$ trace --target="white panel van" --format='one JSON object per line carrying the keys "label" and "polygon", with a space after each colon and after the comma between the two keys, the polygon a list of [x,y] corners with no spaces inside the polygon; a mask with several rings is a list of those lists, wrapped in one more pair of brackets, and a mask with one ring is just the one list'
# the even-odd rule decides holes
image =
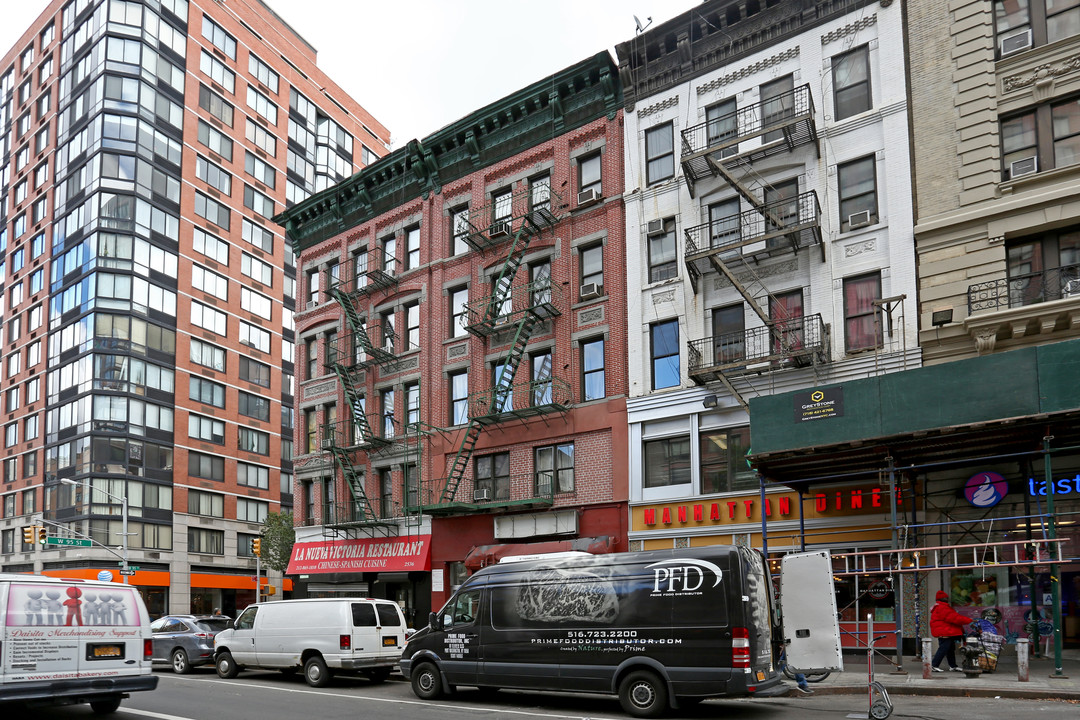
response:
{"label": "white panel van", "polygon": [[359,672],[376,682],[384,681],[395,667],[406,640],[406,625],[400,607],[392,601],[366,598],[334,598],[330,599],[302,599],[260,603],[248,606],[233,623],[233,627],[220,632],[215,639],[215,664],[220,678],[233,678],[244,668],[277,669],[288,673],[303,668],[306,682],[313,687],[326,686],[335,672]]}
{"label": "white panel van", "polygon": [[19,702],[32,706],[89,703],[97,714],[113,713],[128,693],[156,689],[158,679],[151,672],[152,644],[149,617],[141,597],[134,587],[113,583],[58,579],[32,575],[0,574],[0,640],[2,659],[0,674],[0,703]]}

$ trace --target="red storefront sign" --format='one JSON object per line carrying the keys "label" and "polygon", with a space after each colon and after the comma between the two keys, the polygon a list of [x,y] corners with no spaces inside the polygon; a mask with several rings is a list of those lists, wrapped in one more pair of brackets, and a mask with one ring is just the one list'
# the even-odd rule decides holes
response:
{"label": "red storefront sign", "polygon": [[372,539],[355,539],[295,544],[286,574],[335,573],[339,572],[426,571],[430,570],[430,534],[400,538]]}

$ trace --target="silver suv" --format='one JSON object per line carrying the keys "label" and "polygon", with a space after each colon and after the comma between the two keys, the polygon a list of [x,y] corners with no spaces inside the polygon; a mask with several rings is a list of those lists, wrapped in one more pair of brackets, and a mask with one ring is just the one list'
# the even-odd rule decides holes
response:
{"label": "silver suv", "polygon": [[151,625],[153,636],[153,653],[152,660],[154,664],[170,664],[176,674],[186,674],[194,667],[214,663],[213,652],[214,638],[218,633],[231,625],[231,618],[220,615],[168,615],[155,620]]}

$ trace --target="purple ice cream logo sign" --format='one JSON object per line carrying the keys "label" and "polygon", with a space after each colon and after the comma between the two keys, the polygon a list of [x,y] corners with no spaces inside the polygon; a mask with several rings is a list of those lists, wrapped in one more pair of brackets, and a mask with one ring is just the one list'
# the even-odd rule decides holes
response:
{"label": "purple ice cream logo sign", "polygon": [[982,472],[974,475],[967,480],[964,490],[965,497],[972,506],[980,508],[992,508],[1004,498],[1008,491],[1008,483],[1000,474],[993,472]]}

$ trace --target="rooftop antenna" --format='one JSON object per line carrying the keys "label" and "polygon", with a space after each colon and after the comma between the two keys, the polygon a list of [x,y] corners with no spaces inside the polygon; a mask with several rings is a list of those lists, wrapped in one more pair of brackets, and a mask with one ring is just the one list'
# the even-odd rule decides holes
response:
{"label": "rooftop antenna", "polygon": [[640,19],[634,14],[634,18],[636,26],[636,30],[635,34],[640,34],[652,24],[652,18],[647,16],[645,25],[643,25]]}

